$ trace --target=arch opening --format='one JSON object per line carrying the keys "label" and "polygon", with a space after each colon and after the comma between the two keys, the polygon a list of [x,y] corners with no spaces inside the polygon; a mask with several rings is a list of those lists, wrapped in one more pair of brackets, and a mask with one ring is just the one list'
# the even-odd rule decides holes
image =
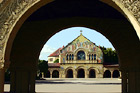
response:
{"label": "arch opening", "polygon": [[46,78],[50,78],[50,71],[49,70],[45,73],[44,77]]}
{"label": "arch opening", "polygon": [[89,78],[96,78],[96,74],[94,69],[91,69],[89,72]]}
{"label": "arch opening", "polygon": [[107,78],[111,78],[111,72],[108,70],[107,69],[104,73],[104,76],[102,77]]}
{"label": "arch opening", "polygon": [[77,74],[77,78],[85,78],[85,73],[84,69],[78,69]]}
{"label": "arch opening", "polygon": [[73,78],[73,70],[72,69],[68,69],[67,71],[66,78]]}
{"label": "arch opening", "polygon": [[59,78],[59,71],[55,70],[52,72],[52,78]]}
{"label": "arch opening", "polygon": [[113,73],[113,78],[119,78],[120,76],[120,74],[118,70],[114,70]]}

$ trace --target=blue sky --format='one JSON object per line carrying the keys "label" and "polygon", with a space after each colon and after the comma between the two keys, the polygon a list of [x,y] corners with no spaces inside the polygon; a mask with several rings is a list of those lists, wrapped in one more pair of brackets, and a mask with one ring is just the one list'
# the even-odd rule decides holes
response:
{"label": "blue sky", "polygon": [[83,27],[71,27],[73,28],[69,28],[62,30],[54,35],[47,41],[42,50],[40,53],[40,55],[39,59],[43,60],[47,60],[48,59],[47,57],[57,49],[63,46],[63,45],[65,46],[76,38],[80,35],[80,30],[82,30],[82,34],[91,41],[97,45],[103,46],[107,48],[111,48],[114,49],[114,48],[108,39],[104,36],[98,32],[92,29],[87,28]]}

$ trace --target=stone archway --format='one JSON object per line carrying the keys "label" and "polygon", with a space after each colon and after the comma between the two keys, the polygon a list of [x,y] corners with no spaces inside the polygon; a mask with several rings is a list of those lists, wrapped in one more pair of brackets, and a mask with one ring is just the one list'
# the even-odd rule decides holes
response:
{"label": "stone archway", "polygon": [[96,78],[96,74],[94,69],[91,69],[89,72],[89,78]]}
{"label": "stone archway", "polygon": [[78,68],[77,74],[77,78],[85,78],[85,73],[84,69],[80,68],[79,70]]}
{"label": "stone archway", "polygon": [[73,70],[72,69],[68,69],[67,71],[66,78],[73,78]]}
{"label": "stone archway", "polygon": [[[10,66],[12,74],[11,76],[13,79],[11,86],[12,86],[11,89],[16,89],[18,90],[10,90],[13,91],[17,91],[19,90],[15,87],[15,83],[22,87],[20,84],[25,82],[22,81],[26,81],[26,84],[23,86],[23,90],[30,89],[24,86],[34,86],[34,79],[36,68],[36,64],[39,53],[38,51],[40,51],[45,41],[55,33],[61,29],[68,27],[75,26],[83,26],[95,29],[100,32],[104,35],[112,42],[119,54],[121,65],[120,69],[122,70],[122,77],[125,77],[127,72],[129,75],[129,92],[138,91],[140,91],[139,88],[135,88],[132,86],[138,87],[140,84],[135,83],[137,82],[132,82],[134,78],[137,80],[140,71],[139,70],[140,66],[138,65],[140,60],[139,58],[140,54],[138,51],[140,48],[139,41],[139,37],[136,36],[139,35],[140,28],[139,23],[139,11],[138,5],[139,7],[139,1],[127,0],[107,0],[101,0],[114,7],[124,14],[129,20],[133,26],[133,27],[127,22],[121,23],[125,20],[120,21],[112,19],[112,22],[111,20],[107,20],[108,18],[106,15],[106,20],[103,21],[99,20],[89,19],[93,16],[82,15],[83,18],[79,15],[72,16],[67,19],[66,16],[62,16],[62,20],[52,21],[53,17],[54,15],[50,13],[50,19],[51,21],[45,23],[51,27],[58,23],[60,24],[53,28],[56,28],[48,30],[47,37],[48,38],[43,38],[39,40],[38,37],[41,37],[41,33],[34,32],[37,37],[32,36],[33,33],[28,33],[18,32],[18,31],[20,27],[27,17],[42,6],[48,3],[51,0],[27,0],[29,1],[21,0],[13,0],[11,1],[7,0],[3,0],[2,5],[0,8],[2,10],[0,14],[2,14],[0,18],[1,18],[0,24],[2,24],[2,27],[0,29],[1,33],[0,34],[0,64],[1,76],[2,76],[4,76],[4,66],[5,64],[5,69],[11,61],[12,64]],[[15,77],[19,78],[24,74],[26,78],[19,80],[17,84],[15,78]],[[3,81],[4,81],[3,77],[1,77],[0,80],[0,85],[3,85]],[[38,43],[32,42],[32,38],[34,38],[34,42],[35,41],[39,41],[41,43]],[[23,42],[23,46],[20,42],[22,42],[22,38],[26,41]],[[36,46],[32,50],[30,46]],[[127,54],[131,54],[135,57],[133,58],[129,55]],[[24,58],[19,55],[23,53]],[[1,86],[0,88],[3,92],[3,86]],[[37,50],[34,55],[33,50]],[[32,87],[31,90],[34,91],[34,87]],[[118,24],[122,26],[125,26],[123,27],[119,27]],[[23,34],[21,38],[19,38],[21,34]],[[122,78],[125,80],[122,82],[126,81],[126,78]],[[21,65],[22,63],[26,63],[22,66]],[[61,26],[63,22],[65,25]],[[27,75],[31,72],[30,76]],[[27,79],[28,76],[29,80],[23,80]],[[37,22],[38,25],[41,22]],[[100,27],[96,26],[100,24]],[[25,50],[28,53],[24,53]],[[135,77],[131,77],[133,74]],[[27,82],[30,80],[33,82]],[[54,23],[56,24],[51,24],[51,22]],[[23,69],[27,68],[26,71]],[[79,18],[74,18],[75,16]],[[41,28],[36,30],[41,30]],[[125,64],[126,62],[130,64]],[[93,24],[96,22],[96,25]],[[37,28],[34,25],[35,29]],[[13,58],[17,58],[16,60]],[[133,72],[131,71],[133,68]],[[57,19],[57,17],[54,17],[55,18]],[[105,26],[101,25],[104,24]],[[35,31],[34,29],[31,30]],[[52,31],[52,33],[50,32],[49,31]],[[118,43],[116,42],[121,41]],[[21,53],[17,52],[20,51]],[[12,55],[17,54],[14,56]],[[73,14],[75,13],[70,13]],[[104,13],[107,14],[109,13]],[[30,39],[29,36],[31,37]],[[17,47],[18,49],[15,48]],[[25,59],[27,60],[22,60]]]}
{"label": "stone archway", "polygon": [[59,78],[59,71],[55,70],[52,72],[52,78]]}
{"label": "stone archway", "polygon": [[119,78],[120,76],[120,72],[118,70],[114,70],[113,72],[113,76],[111,77],[115,78]]}
{"label": "stone archway", "polygon": [[102,77],[107,78],[111,78],[111,72],[108,70],[107,69],[104,73],[104,76]]}

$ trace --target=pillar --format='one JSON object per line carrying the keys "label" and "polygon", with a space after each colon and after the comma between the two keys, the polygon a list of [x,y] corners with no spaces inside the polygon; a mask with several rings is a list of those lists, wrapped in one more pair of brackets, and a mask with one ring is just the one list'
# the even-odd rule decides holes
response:
{"label": "pillar", "polygon": [[127,93],[127,88],[128,90],[127,83],[127,72],[126,71],[122,71],[121,73],[122,83],[122,93]]}
{"label": "pillar", "polygon": [[52,78],[52,72],[54,72],[50,70],[50,78]]}
{"label": "pillar", "polygon": [[4,68],[0,68],[0,93],[4,93],[4,78],[5,72]]}
{"label": "pillar", "polygon": [[88,70],[85,70],[85,78],[88,78],[89,72]]}
{"label": "pillar", "polygon": [[36,71],[32,71],[31,73],[30,71],[30,81],[29,79],[30,83],[30,87],[29,85],[30,91],[30,93],[35,93],[35,81],[36,77],[35,79],[36,75]]}
{"label": "pillar", "polygon": [[110,73],[111,71],[111,78],[113,78],[113,71],[111,69]]}
{"label": "pillar", "polygon": [[20,68],[16,67],[18,68],[10,68],[11,74],[11,82],[10,89],[10,93],[35,93],[35,84],[36,70],[31,69],[24,67],[25,68]]}
{"label": "pillar", "polygon": [[140,79],[139,81],[140,77],[140,70],[138,69],[133,70],[134,68],[128,71],[128,93],[140,93]]}
{"label": "pillar", "polygon": [[73,78],[77,78],[77,71],[75,70],[73,70]]}

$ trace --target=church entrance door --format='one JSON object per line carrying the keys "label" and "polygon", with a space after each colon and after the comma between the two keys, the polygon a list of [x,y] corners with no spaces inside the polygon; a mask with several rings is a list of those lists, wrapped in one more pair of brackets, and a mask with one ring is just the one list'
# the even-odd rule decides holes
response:
{"label": "church entrance door", "polygon": [[85,78],[85,73],[84,69],[79,69],[78,71],[77,78]]}

